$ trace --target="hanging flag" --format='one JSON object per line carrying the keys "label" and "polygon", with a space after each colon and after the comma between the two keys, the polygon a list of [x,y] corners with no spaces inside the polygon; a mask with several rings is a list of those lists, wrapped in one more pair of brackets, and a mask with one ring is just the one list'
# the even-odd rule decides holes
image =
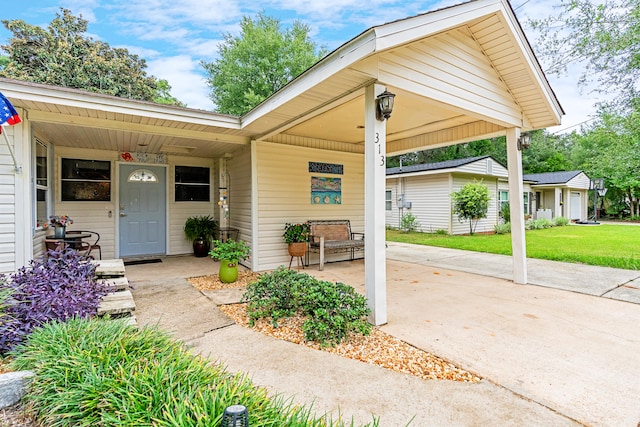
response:
{"label": "hanging flag", "polygon": [[13,106],[7,98],[0,92],[0,125],[6,124],[11,125],[20,124],[21,120],[17,112]]}

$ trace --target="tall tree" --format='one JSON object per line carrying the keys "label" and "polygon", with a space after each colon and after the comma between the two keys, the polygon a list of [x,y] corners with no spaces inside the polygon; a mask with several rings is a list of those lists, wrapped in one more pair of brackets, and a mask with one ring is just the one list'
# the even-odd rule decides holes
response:
{"label": "tall tree", "polygon": [[560,0],[559,14],[542,20],[531,20],[532,26],[540,31],[541,37],[537,46],[544,63],[549,64],[545,71],[550,73],[561,74],[565,73],[569,64],[582,63],[586,68],[579,81],[582,85],[594,79],[598,82],[597,90],[604,92],[618,92],[623,105],[627,105],[638,96],[637,82],[640,77],[640,0],[605,0],[601,2],[590,0]]}
{"label": "tall tree", "polygon": [[9,62],[0,72],[0,76],[35,82],[87,90],[122,97],[152,101],[156,93],[157,83],[156,78],[145,73],[146,64],[144,60],[122,48],[113,48],[101,41],[96,41],[85,35],[89,21],[73,15],[70,10],[62,8],[46,29],[28,24],[21,20],[2,20],[3,25],[13,33],[8,45],[1,46],[9,55]]}
{"label": "tall tree", "polygon": [[224,39],[219,48],[219,58],[211,62],[200,62],[208,74],[208,84],[211,89],[210,97],[215,104],[216,111],[227,114],[241,115],[247,112],[299,75],[325,55],[325,49],[319,49],[309,36],[310,27],[296,20],[291,27],[283,30],[279,20],[260,13],[254,19],[244,16],[240,25],[241,29],[241,36],[234,36],[229,33],[224,35]]}
{"label": "tall tree", "polygon": [[[608,108],[603,108],[599,111],[597,121],[581,135],[576,135],[576,147],[574,151],[574,158],[581,163],[583,169],[592,177],[604,177],[606,186],[614,190],[611,196],[607,193],[608,199],[617,194],[622,194],[624,198],[629,204],[631,215],[640,216],[640,110],[636,109],[626,114],[622,115]],[[619,205],[620,200],[611,200]]]}
{"label": "tall tree", "polygon": [[175,106],[186,107],[186,104],[185,104],[170,94],[171,87],[166,79],[160,79],[157,83],[157,89],[156,94],[154,98],[154,102],[162,104],[175,105]]}

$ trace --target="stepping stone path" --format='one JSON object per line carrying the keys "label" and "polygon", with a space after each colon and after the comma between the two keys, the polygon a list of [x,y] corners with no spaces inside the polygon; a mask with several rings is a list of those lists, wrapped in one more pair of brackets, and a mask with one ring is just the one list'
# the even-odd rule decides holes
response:
{"label": "stepping stone path", "polygon": [[111,260],[95,260],[91,262],[96,265],[96,270],[95,274],[99,281],[105,282],[114,287],[114,292],[109,294],[104,297],[98,309],[98,316],[104,316],[109,315],[113,318],[128,318],[131,325],[136,325],[136,319],[133,313],[135,310],[135,303],[131,292],[128,288],[129,284],[125,274],[125,267],[122,259],[115,259]]}

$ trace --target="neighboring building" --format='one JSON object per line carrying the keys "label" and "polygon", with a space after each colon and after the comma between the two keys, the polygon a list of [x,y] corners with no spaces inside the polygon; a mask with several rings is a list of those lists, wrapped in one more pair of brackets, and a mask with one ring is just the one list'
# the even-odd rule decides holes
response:
{"label": "neighboring building", "polygon": [[[465,185],[475,180],[480,181],[488,187],[490,200],[487,217],[479,220],[475,230],[479,233],[494,231],[494,227],[500,220],[501,205],[508,202],[508,170],[489,155],[426,164],[397,167],[387,169],[386,189],[385,196],[386,226],[399,228],[402,216],[409,212],[414,215],[420,224],[420,229],[425,232],[433,232],[443,230],[450,234],[465,234],[469,232],[468,221],[461,222],[453,211],[451,194],[458,191]],[[523,176],[523,186],[522,207],[525,218],[546,218],[551,219],[561,215],[573,220],[586,219],[588,201],[587,192],[590,180],[582,171],[569,171],[527,175]],[[563,204],[563,200],[570,200],[569,204]]]}
{"label": "neighboring building", "polygon": [[573,220],[588,220],[588,214],[590,179],[583,171],[561,171],[553,172],[523,175],[523,179],[531,183],[532,198],[538,207],[533,213],[538,217],[554,218],[561,216]]}
{"label": "neighboring building", "polygon": [[[509,174],[522,171],[517,143],[519,133],[558,125],[564,114],[507,0],[475,0],[371,28],[343,45],[242,117],[112,97],[83,91],[0,78],[0,91],[16,106],[23,122],[3,129],[0,146],[0,272],[12,272],[43,252],[44,222],[52,214],[71,214],[74,228],[100,231],[103,258],[187,254],[192,250],[183,233],[184,220],[191,215],[213,215],[223,226],[237,229],[239,238],[249,242],[253,252],[246,265],[256,271],[272,269],[290,261],[282,236],[284,223],[318,219],[350,219],[353,231],[366,232],[367,296],[374,313],[383,313],[385,287],[384,197],[386,156],[506,135],[508,156],[516,166]],[[377,118],[378,97],[385,89],[397,95],[390,120]],[[526,284],[526,259],[514,253],[514,281]],[[524,248],[523,239],[514,236],[514,246]],[[520,209],[512,206],[512,216],[520,215]],[[375,325],[386,320],[375,317]]]}

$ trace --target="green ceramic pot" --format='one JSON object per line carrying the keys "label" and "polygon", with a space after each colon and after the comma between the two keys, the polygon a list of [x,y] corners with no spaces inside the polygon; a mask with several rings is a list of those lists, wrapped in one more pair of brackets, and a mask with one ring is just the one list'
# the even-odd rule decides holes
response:
{"label": "green ceramic pot", "polygon": [[238,277],[238,264],[237,260],[220,260],[219,279],[224,283],[232,283],[236,281]]}

